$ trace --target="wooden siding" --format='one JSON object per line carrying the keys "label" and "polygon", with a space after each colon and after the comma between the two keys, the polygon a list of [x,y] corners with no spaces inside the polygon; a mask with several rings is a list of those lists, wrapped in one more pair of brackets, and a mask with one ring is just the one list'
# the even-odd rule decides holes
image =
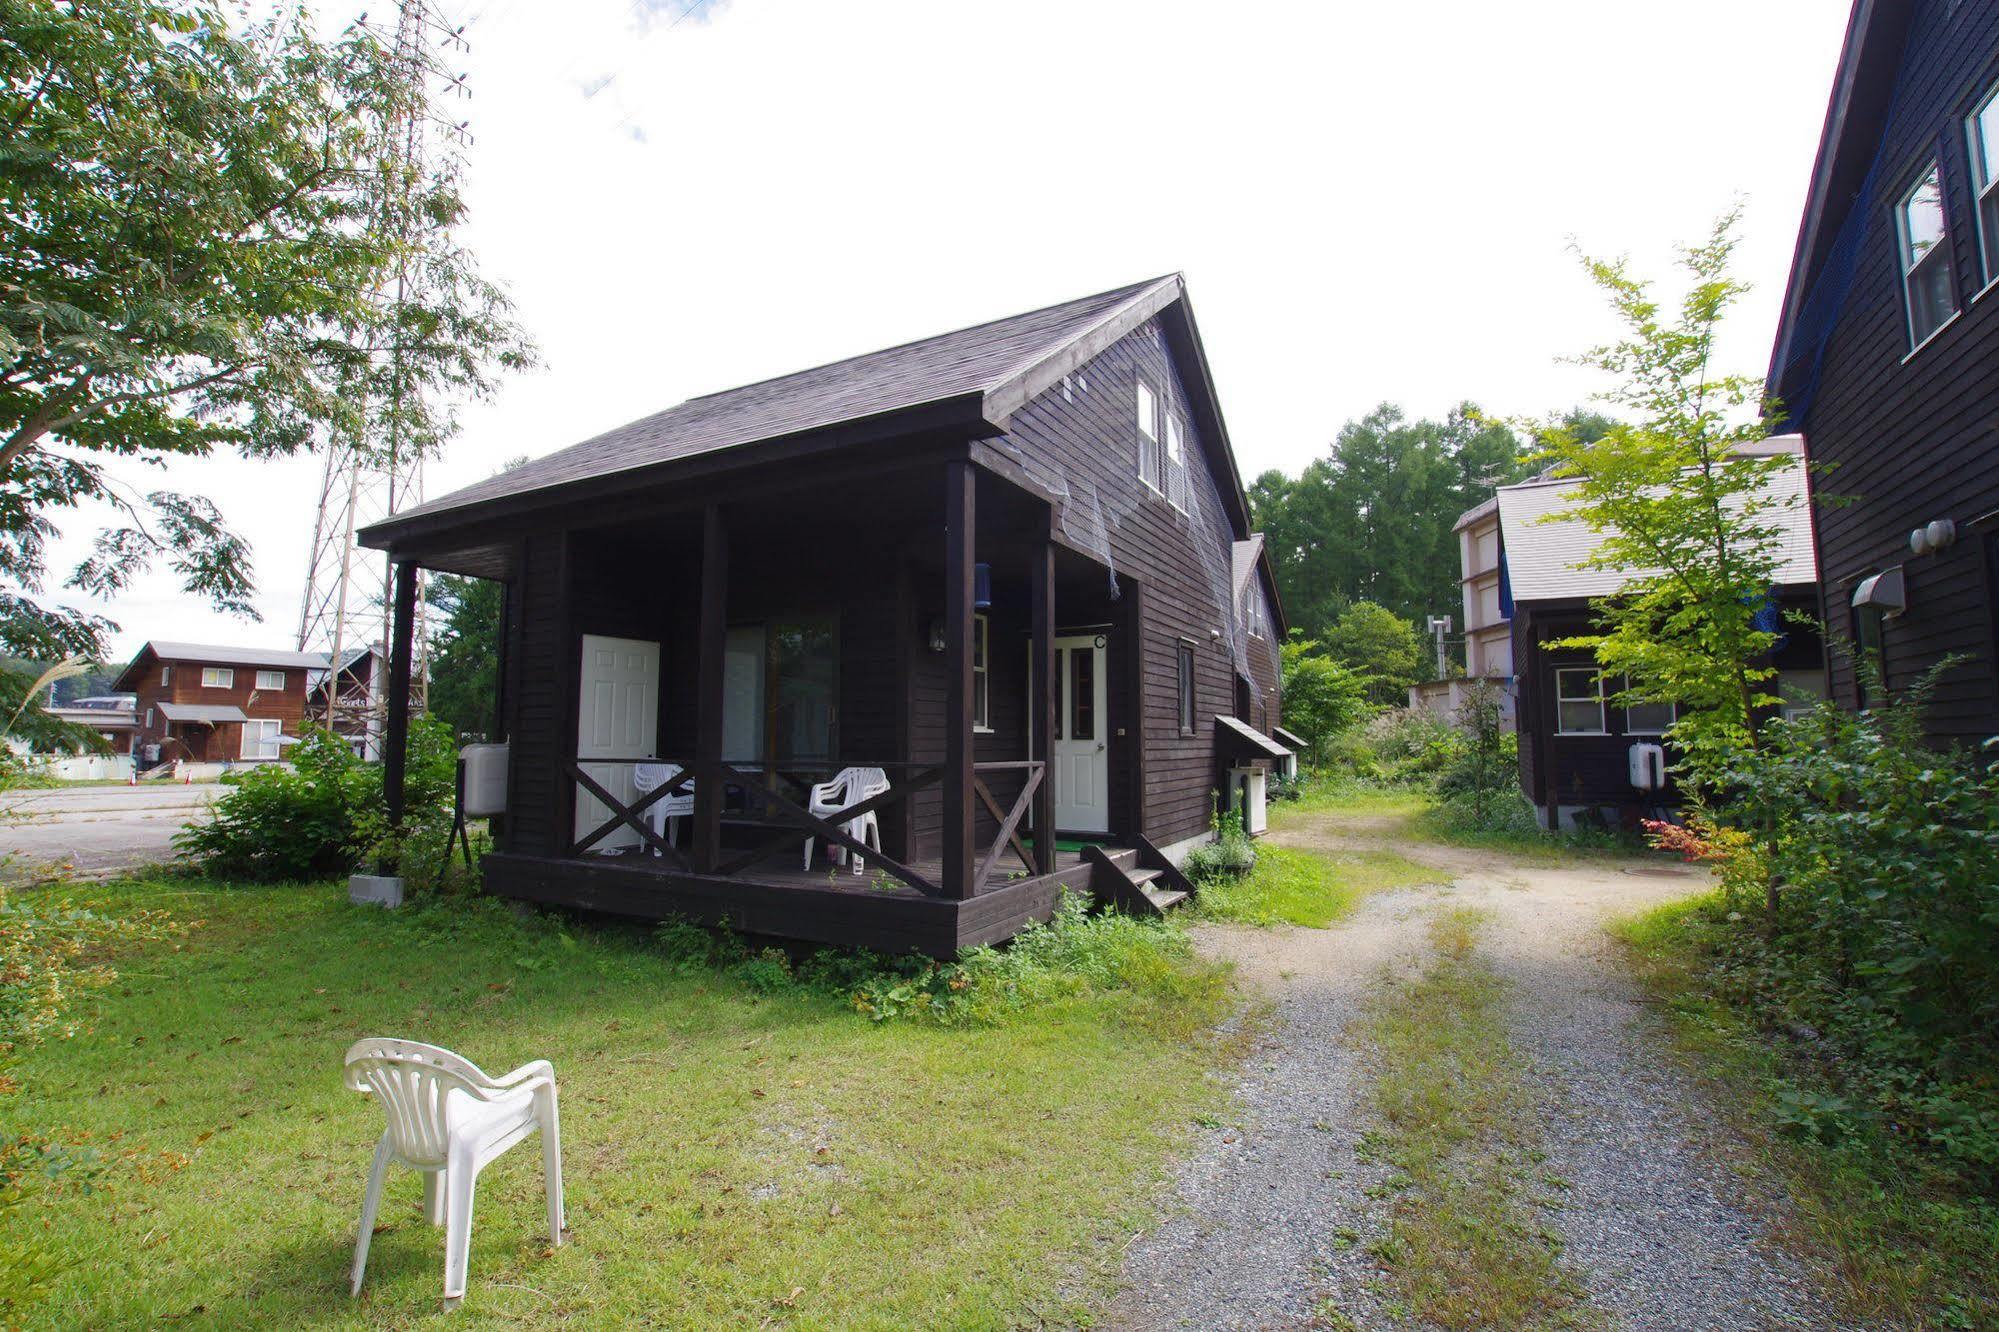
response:
{"label": "wooden siding", "polygon": [[[1118,578],[1144,584],[1143,669],[1138,724],[1144,746],[1144,833],[1164,845],[1201,833],[1208,827],[1216,768],[1212,716],[1234,713],[1236,668],[1230,654],[1213,643],[1211,634],[1234,618],[1230,542],[1242,534],[1231,531],[1219,486],[1207,461],[1212,442],[1202,436],[1181,374],[1157,320],[1114,344],[1014,414],[1007,436],[991,443],[989,456],[999,468],[1016,467],[1032,481],[1051,489],[1058,484],[1070,497],[1057,523],[1073,544],[1088,545],[1099,529]],[[1135,385],[1140,374],[1186,417],[1191,509],[1198,522],[1138,479]],[[1178,647],[1183,639],[1195,644],[1197,728],[1193,736],[1181,736],[1178,718]],[[1131,720],[1112,703],[1111,733]],[[1112,755],[1113,778],[1133,765]],[[1279,718],[1248,719],[1265,730]],[[1067,610],[1058,605],[1058,619],[1068,623]],[[1125,675],[1112,663],[1113,683]]]}
{"label": "wooden siding", "polygon": [[[1848,641],[1853,585],[1865,575],[1899,563],[1906,571],[1909,610],[1884,625],[1884,658],[1891,690],[1901,691],[1948,653],[1973,658],[1944,677],[1933,701],[1928,724],[1939,739],[1970,741],[1999,730],[1999,669],[1995,669],[1995,621],[1988,546],[1999,534],[1971,522],[1999,507],[1999,290],[1974,297],[1985,285],[1972,198],[1964,120],[1999,79],[1999,5],[1989,0],[1919,0],[1879,143],[1878,177],[1849,289],[1826,344],[1817,392],[1804,425],[1811,460],[1830,467],[1816,483],[1829,496],[1854,497],[1854,503],[1816,508],[1815,519],[1826,619],[1837,640]],[[1959,318],[1910,355],[1896,232],[1895,205],[1933,157],[1940,160]],[[1939,555],[1912,556],[1907,543],[1910,530],[1938,518],[1956,519],[1959,541]],[[1851,705],[1858,697],[1847,653],[1832,654],[1833,697]]]}

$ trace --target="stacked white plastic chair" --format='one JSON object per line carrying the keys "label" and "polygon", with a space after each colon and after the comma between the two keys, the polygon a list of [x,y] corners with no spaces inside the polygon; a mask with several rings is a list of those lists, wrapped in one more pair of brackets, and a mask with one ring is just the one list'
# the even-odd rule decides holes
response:
{"label": "stacked white plastic chair", "polygon": [[479,1172],[494,1159],[538,1129],[541,1133],[548,1222],[554,1245],[564,1242],[564,1221],[557,1087],[552,1064],[538,1059],[496,1079],[449,1050],[408,1040],[368,1037],[348,1048],[344,1081],[349,1088],[377,1098],[388,1124],[376,1149],[364,1202],[352,1273],[352,1294],[359,1295],[385,1178],[392,1161],[423,1173],[426,1220],[446,1229],[444,1300],[454,1305],[465,1293],[475,1185]]}
{"label": "stacked white plastic chair", "polygon": [[[811,786],[808,802],[809,811],[815,818],[826,819],[892,788],[884,769],[876,767],[847,767],[829,781]],[[882,848],[877,813],[871,810],[840,825],[846,835],[873,847],[877,852]],[[810,871],[816,838],[808,836],[804,845],[803,867]],[[828,851],[837,862],[847,859],[847,848],[835,846]],[[852,871],[857,875],[864,872],[865,859],[857,855],[852,858]]]}
{"label": "stacked white plastic chair", "polygon": [[[676,842],[678,817],[692,814],[694,805],[693,784],[690,782],[674,793],[655,802],[643,812],[655,834],[670,845]],[[642,796],[670,783],[684,771],[680,766],[666,763],[640,763],[634,766],[633,781],[635,791]]]}

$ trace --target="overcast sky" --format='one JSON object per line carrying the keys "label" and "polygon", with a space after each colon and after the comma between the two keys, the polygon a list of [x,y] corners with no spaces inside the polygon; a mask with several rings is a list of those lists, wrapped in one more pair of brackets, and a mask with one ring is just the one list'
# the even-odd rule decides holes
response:
{"label": "overcast sky", "polygon": [[[1739,195],[1747,202],[1739,271],[1758,288],[1735,317],[1723,354],[1731,370],[1763,371],[1846,14],[1846,0],[1476,0],[1380,5],[1141,0],[692,0],[442,0],[445,15],[469,25],[471,223],[466,235],[489,275],[508,286],[547,363],[465,414],[463,434],[428,477],[432,496],[691,396],[1176,270],[1185,273],[1245,479],[1273,466],[1294,472],[1325,447],[1342,422],[1388,400],[1433,415],[1466,398],[1502,414],[1546,413],[1587,397],[1586,373],[1557,363],[1607,334],[1601,303],[1567,248],[1628,255],[1655,274]],[[288,646],[296,633],[318,461],[255,465],[230,458],[175,469],[172,485],[208,492],[255,548],[261,625],[196,608],[159,576],[110,606],[121,654],[150,636]],[[72,563],[87,534],[77,522],[57,555]]]}

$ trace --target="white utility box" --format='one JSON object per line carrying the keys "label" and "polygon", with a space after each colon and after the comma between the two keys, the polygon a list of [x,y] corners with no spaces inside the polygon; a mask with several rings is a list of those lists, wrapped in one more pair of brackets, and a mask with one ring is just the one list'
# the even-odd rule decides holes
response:
{"label": "white utility box", "polygon": [[509,746],[503,743],[493,744],[470,744],[461,750],[460,757],[464,765],[463,814],[468,817],[485,817],[505,814],[507,801]]}
{"label": "white utility box", "polygon": [[1663,789],[1666,783],[1664,747],[1655,743],[1635,743],[1629,747],[1628,756],[1630,783],[1639,791],[1654,791]]}
{"label": "white utility box", "polygon": [[1262,834],[1267,828],[1267,773],[1263,768],[1250,766],[1233,769],[1231,775],[1236,797],[1236,806],[1241,814],[1245,832],[1253,836]]}

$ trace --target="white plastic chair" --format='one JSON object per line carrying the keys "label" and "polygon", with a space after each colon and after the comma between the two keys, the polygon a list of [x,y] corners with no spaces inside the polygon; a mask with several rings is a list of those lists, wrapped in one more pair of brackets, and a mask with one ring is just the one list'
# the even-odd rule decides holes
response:
{"label": "white plastic chair", "polygon": [[[883,768],[847,767],[828,782],[812,785],[808,798],[808,810],[816,818],[827,819],[854,805],[891,790],[891,784]],[[873,810],[839,825],[848,836],[872,846],[878,852],[882,849],[877,813]],[[816,838],[808,836],[804,845],[803,869],[810,871]],[[828,851],[837,862],[845,863],[848,848],[835,845]],[[864,873],[865,858],[855,855],[851,871],[857,875]]]}
{"label": "white plastic chair", "polygon": [[352,1271],[352,1294],[358,1297],[388,1166],[393,1161],[423,1173],[426,1220],[446,1228],[444,1299],[454,1305],[465,1292],[475,1185],[478,1173],[497,1156],[538,1129],[541,1133],[548,1220],[553,1244],[562,1244],[565,1230],[556,1079],[550,1062],[538,1059],[496,1079],[448,1049],[395,1038],[364,1038],[350,1047],[345,1058],[345,1083],[351,1089],[377,1097],[388,1123],[375,1152],[364,1202]]}
{"label": "white plastic chair", "polygon": [[[672,845],[676,843],[678,818],[682,815],[692,815],[694,806],[693,784],[689,782],[678,791],[657,801],[643,812],[655,835]],[[668,784],[678,777],[683,770],[680,766],[666,763],[641,763],[634,766],[633,778],[634,790],[641,796]]]}

